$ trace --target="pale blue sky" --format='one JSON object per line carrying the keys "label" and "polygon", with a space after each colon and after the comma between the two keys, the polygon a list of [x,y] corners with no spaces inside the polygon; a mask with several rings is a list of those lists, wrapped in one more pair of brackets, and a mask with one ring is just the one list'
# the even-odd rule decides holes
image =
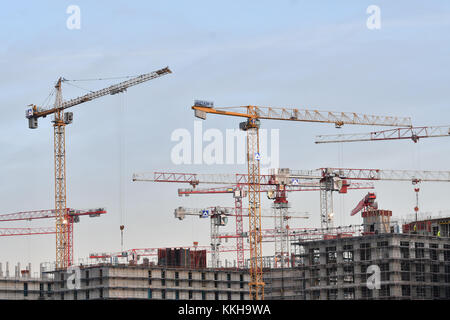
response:
{"label": "pale blue sky", "polygon": [[[120,249],[119,156],[121,151],[123,161],[125,244],[126,248],[189,245],[195,240],[208,245],[209,227],[208,222],[191,219],[181,222],[173,218],[172,211],[178,205],[195,207],[233,204],[231,197],[222,196],[217,199],[203,197],[177,198],[177,186],[131,183],[132,172],[163,170],[207,172],[245,172],[246,166],[175,166],[170,162],[171,134],[177,128],[193,129],[194,119],[190,106],[196,98],[214,100],[217,106],[244,105],[248,104],[311,108],[385,115],[412,116],[414,125],[444,125],[449,123],[450,43],[450,3],[446,1],[291,1],[46,1],[3,4],[0,10],[0,106],[1,110],[0,125],[0,211],[4,213],[53,207],[53,137],[50,119],[41,119],[38,130],[29,130],[23,113],[29,103],[42,104],[59,75],[71,79],[134,75],[169,66],[174,74],[129,89],[126,95],[105,97],[74,108],[74,123],[67,128],[67,158],[68,206],[76,208],[107,206],[108,215],[99,219],[84,218],[75,228],[75,256],[83,257],[94,251],[115,251]],[[291,123],[264,121],[263,128],[280,128],[280,166],[296,169],[342,166],[364,168],[448,170],[449,142],[446,138],[424,140],[415,145],[408,141],[337,145],[317,145],[313,143],[316,134],[337,133],[333,125]],[[52,236],[1,238],[2,261],[48,261],[54,259],[54,241]],[[379,183],[376,188],[381,208],[393,210],[395,216],[405,216],[414,207],[414,195],[410,183]],[[445,210],[450,186],[445,184],[423,184],[421,198],[423,211]],[[291,195],[293,210],[311,212],[312,217],[305,226],[318,225],[319,194]],[[336,200],[337,223],[359,223],[359,217],[349,217],[349,212],[366,191],[358,191]],[[202,127],[224,130],[238,127],[238,120],[210,116]],[[381,7],[381,30],[368,30],[366,9],[371,3]],[[81,12],[81,30],[68,30],[66,8],[73,4],[79,5]],[[82,90],[66,86],[62,94],[67,98],[83,94]],[[364,132],[372,128],[347,126],[339,132]],[[113,82],[79,84],[90,89],[98,89]],[[14,225],[38,226],[43,223],[28,222]],[[126,145],[120,149],[120,136]],[[235,230],[232,223],[226,231]]]}

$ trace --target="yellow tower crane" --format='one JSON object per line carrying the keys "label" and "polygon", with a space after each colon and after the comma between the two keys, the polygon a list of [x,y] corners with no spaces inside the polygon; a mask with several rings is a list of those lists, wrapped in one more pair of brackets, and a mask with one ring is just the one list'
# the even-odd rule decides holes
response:
{"label": "yellow tower crane", "polygon": [[65,126],[71,123],[73,119],[73,113],[64,111],[65,109],[108,95],[112,95],[126,91],[128,88],[139,84],[162,76],[171,73],[170,69],[167,67],[159,70],[141,75],[97,91],[69,100],[63,102],[62,95],[62,83],[67,80],[60,78],[58,79],[56,85],[55,103],[53,107],[47,109],[33,105],[26,111],[26,117],[29,122],[29,129],[36,129],[38,126],[38,119],[53,114],[54,139],[55,195],[56,237],[56,269],[63,269],[69,267],[73,262],[71,237],[69,237],[67,210],[66,209],[66,172],[65,149]]}
{"label": "yellow tower crane", "polygon": [[227,107],[218,109],[214,107],[214,103],[209,101],[195,100],[193,108],[196,117],[205,120],[208,113],[213,114],[240,117],[248,119],[239,125],[241,130],[247,131],[247,152],[248,172],[249,226],[250,258],[250,280],[249,287],[251,300],[260,300],[264,299],[264,283],[263,278],[262,261],[260,187],[260,172],[259,135],[260,119],[281,120],[299,121],[304,122],[333,123],[338,128],[345,124],[383,126],[411,127],[411,122],[410,118],[404,118],[384,116],[376,116],[353,113],[337,112],[328,112],[313,110],[307,110],[251,106]]}

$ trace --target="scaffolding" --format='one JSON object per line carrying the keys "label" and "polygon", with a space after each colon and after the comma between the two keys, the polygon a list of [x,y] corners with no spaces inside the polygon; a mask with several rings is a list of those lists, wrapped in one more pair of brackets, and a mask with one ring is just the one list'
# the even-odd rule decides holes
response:
{"label": "scaffolding", "polygon": [[[362,235],[358,237],[310,241],[300,241],[295,244],[295,267],[299,271],[295,275],[298,286],[296,295],[300,299],[312,300],[317,299],[413,299],[450,299],[450,239],[417,234],[379,233],[381,234]],[[376,264],[380,271],[380,287],[374,290],[369,289],[367,282],[371,274],[367,272],[368,267]]]}

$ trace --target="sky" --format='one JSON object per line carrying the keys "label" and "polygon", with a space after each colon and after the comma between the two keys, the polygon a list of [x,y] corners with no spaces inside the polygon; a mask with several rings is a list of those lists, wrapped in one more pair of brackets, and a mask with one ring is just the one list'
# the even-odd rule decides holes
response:
{"label": "sky", "polygon": [[[116,252],[121,249],[119,225],[125,225],[124,248],[149,248],[171,246],[189,246],[196,240],[202,245],[209,245],[209,222],[190,217],[180,222],[173,217],[174,207],[234,206],[230,195],[178,197],[176,189],[187,186],[130,181],[134,172],[163,170],[176,172],[227,173],[246,172],[246,166],[241,164],[174,164],[170,156],[176,142],[170,140],[174,130],[185,129],[193,135],[195,120],[191,107],[194,99],[212,100],[218,106],[258,105],[411,117],[414,125],[447,125],[450,114],[448,103],[450,95],[450,3],[446,1],[293,1],[72,1],[7,2],[0,10],[0,111],[0,213],[54,208],[52,123],[49,118],[39,120],[39,129],[30,130],[24,115],[28,104],[43,104],[59,77],[76,80],[137,75],[169,66],[173,73],[129,89],[125,94],[104,97],[72,108],[75,120],[66,129],[67,185],[67,206],[73,208],[107,207],[107,215],[94,219],[84,217],[75,227],[75,258],[85,258],[92,252]],[[262,120],[262,129],[279,130],[279,166],[294,169],[312,169],[326,167],[435,170],[449,170],[450,144],[447,138],[425,139],[416,144],[406,141],[315,145],[315,135],[372,131],[373,127],[345,126],[337,131],[334,125]],[[0,238],[1,262],[33,262],[35,270],[39,262],[53,261],[55,256],[54,235]],[[376,192],[380,208],[392,210],[395,217],[411,217],[415,203],[414,187],[408,182],[378,182]],[[301,192],[289,195],[292,211],[311,213],[310,219],[293,221],[292,227],[319,226],[319,193]],[[421,211],[435,213],[449,209],[446,201],[450,188],[447,183],[422,183],[420,197]],[[335,198],[336,224],[361,224],[359,216],[350,217],[350,211],[368,190],[358,190]],[[63,85],[63,98],[68,99],[122,80],[71,82]],[[223,131],[238,128],[238,118],[210,116],[202,124],[203,130],[216,129]],[[367,9],[371,4],[380,7],[381,29],[367,29]],[[69,29],[67,7],[77,5],[80,9],[80,29]],[[3,227],[31,227],[53,225],[53,221],[3,223]],[[235,223],[230,223],[223,231],[233,232]],[[264,226],[271,226],[274,222],[265,218]],[[270,208],[270,202],[263,200],[263,207]]]}

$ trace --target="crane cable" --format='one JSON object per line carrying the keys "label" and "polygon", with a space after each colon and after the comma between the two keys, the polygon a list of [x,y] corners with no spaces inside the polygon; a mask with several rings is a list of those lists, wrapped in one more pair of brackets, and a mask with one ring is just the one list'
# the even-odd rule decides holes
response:
{"label": "crane cable", "polygon": [[48,107],[48,105],[50,101],[50,99],[54,96],[55,92],[56,89],[54,87],[46,98],[41,105],[45,107]]}
{"label": "crane cable", "polygon": [[133,75],[131,76],[122,76],[116,77],[100,78],[96,78],[78,79],[65,79],[64,77],[64,82],[71,82],[90,81],[97,81],[114,80],[121,79],[134,78],[140,76],[138,75]]}
{"label": "crane cable", "polygon": [[[93,93],[94,91],[78,86],[70,82],[94,81],[104,81],[108,80],[125,79],[134,78],[140,76],[138,75],[132,75],[130,76],[120,76],[116,77],[98,78],[75,79],[70,79],[62,78],[62,82],[64,82],[70,85],[83,90]],[[56,90],[57,89],[53,88],[47,97],[43,102],[41,105],[45,108],[49,107],[50,99],[53,95],[54,96]]]}
{"label": "crane cable", "polygon": [[[118,148],[119,158],[119,165],[118,169],[119,179],[119,217],[121,236],[121,251],[125,250],[124,249],[124,241],[123,236],[125,227],[124,222],[124,205],[125,189],[123,176],[125,167],[124,156],[125,152],[124,149],[124,138],[123,125],[126,101],[125,100],[125,96],[124,94],[120,102],[119,112],[118,127],[118,138],[119,144]],[[137,76],[125,76],[123,77],[95,78],[89,79],[69,79],[63,78],[62,81],[67,84],[77,88],[88,92],[93,93],[94,91],[82,87],[75,84],[71,82],[88,81],[97,81],[119,79],[132,78]],[[54,94],[55,89],[54,88],[51,94]],[[50,96],[46,99],[48,100]]]}
{"label": "crane cable", "polygon": [[[339,196],[340,212],[340,220],[341,225],[345,225],[346,217],[345,213],[344,194],[340,194]],[[338,167],[341,168],[343,167],[344,157],[344,145],[342,142],[338,144]],[[337,216],[336,213],[335,211],[335,216]]]}
{"label": "crane cable", "polygon": [[72,83],[67,82],[67,84],[77,88],[80,89],[87,91],[91,93],[94,93],[94,91],[78,86]]}
{"label": "crane cable", "polygon": [[[118,131],[118,138],[119,144],[118,148],[119,158],[119,166],[118,170],[119,176],[119,208],[120,226],[124,226],[124,205],[125,189],[123,176],[125,172],[125,164],[124,157],[125,153],[124,146],[124,122],[125,106],[126,102],[125,99],[125,95],[122,95],[119,108]],[[121,250],[123,250],[123,228],[121,228]]]}

